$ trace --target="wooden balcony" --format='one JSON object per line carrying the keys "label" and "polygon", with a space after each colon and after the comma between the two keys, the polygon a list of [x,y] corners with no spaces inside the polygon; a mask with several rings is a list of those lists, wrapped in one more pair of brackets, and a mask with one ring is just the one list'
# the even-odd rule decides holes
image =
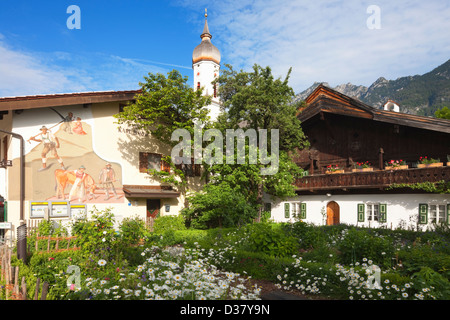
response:
{"label": "wooden balcony", "polygon": [[399,170],[382,170],[367,172],[353,172],[334,174],[323,174],[306,176],[296,180],[296,190],[299,192],[316,192],[334,190],[339,190],[346,192],[352,189],[366,190],[369,189],[377,189],[381,190],[394,184],[406,184],[427,182],[450,181],[450,166],[444,166],[440,167],[419,168]]}

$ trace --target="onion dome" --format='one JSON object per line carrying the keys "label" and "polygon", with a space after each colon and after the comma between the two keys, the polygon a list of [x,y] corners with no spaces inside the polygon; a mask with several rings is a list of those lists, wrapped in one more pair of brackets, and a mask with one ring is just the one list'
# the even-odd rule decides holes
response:
{"label": "onion dome", "polygon": [[220,59],[221,59],[219,50],[214,46],[211,42],[212,35],[210,34],[207,22],[207,14],[205,8],[205,23],[203,31],[200,37],[202,40],[200,44],[194,49],[192,57],[192,63],[194,64],[200,61],[212,61],[220,65]]}

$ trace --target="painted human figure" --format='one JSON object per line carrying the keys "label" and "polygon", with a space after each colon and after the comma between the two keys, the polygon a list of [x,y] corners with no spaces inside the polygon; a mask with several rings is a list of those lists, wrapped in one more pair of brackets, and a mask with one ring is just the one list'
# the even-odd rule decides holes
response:
{"label": "painted human figure", "polygon": [[80,117],[77,117],[75,122],[74,123],[73,128],[73,132],[81,135],[85,135],[87,134],[83,129]]}
{"label": "painted human figure", "polygon": [[71,122],[74,120],[73,113],[71,112],[69,112],[67,116],[64,118],[63,123],[61,126],[62,130],[70,134],[72,134]]}
{"label": "painted human figure", "polygon": [[109,195],[109,190],[110,188],[112,192],[117,200],[119,198],[116,192],[115,188],[113,184],[116,180],[115,177],[115,173],[110,163],[107,163],[104,168],[100,171],[99,182],[100,183],[102,184],[106,194],[105,199],[106,200],[108,200],[110,196]]}
{"label": "painted human figure", "polygon": [[38,136],[41,138],[38,138],[36,136],[29,139],[38,142],[43,142],[44,146],[41,154],[42,160],[42,168],[39,169],[39,171],[45,170],[47,167],[47,155],[50,151],[54,157],[56,157],[61,166],[64,171],[65,169],[62,158],[58,154],[56,149],[60,147],[60,144],[58,138],[54,136],[52,132],[47,128],[47,127],[43,126],[40,128],[41,132]]}
{"label": "painted human figure", "polygon": [[84,200],[85,196],[85,180],[87,175],[85,172],[85,168],[82,164],[78,169],[74,171],[75,176],[75,180],[70,191],[68,201],[70,202],[72,199],[76,194],[78,191],[78,197],[80,202]]}

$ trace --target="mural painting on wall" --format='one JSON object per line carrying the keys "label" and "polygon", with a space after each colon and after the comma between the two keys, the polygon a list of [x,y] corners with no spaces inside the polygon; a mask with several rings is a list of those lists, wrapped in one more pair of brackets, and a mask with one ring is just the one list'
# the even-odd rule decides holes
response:
{"label": "mural painting on wall", "polygon": [[[59,117],[59,121],[48,125],[48,119],[44,125],[32,126],[35,133],[27,141],[30,145],[25,157],[27,172],[26,198],[30,200],[40,200],[55,201],[63,199],[72,203],[124,203],[124,196],[120,179],[122,173],[120,164],[106,161],[94,152],[93,141],[93,121],[92,117],[84,122],[82,116],[74,116],[75,110],[69,112],[64,116],[56,110],[51,108]],[[86,116],[87,111],[81,108],[80,112]]]}

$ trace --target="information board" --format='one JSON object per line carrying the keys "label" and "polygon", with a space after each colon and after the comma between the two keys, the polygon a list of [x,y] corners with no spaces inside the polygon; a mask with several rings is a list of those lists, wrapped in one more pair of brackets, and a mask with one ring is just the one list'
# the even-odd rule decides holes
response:
{"label": "information board", "polygon": [[48,210],[49,209],[49,205],[48,202],[31,202],[31,208],[30,217],[33,218],[44,218],[47,209]]}

